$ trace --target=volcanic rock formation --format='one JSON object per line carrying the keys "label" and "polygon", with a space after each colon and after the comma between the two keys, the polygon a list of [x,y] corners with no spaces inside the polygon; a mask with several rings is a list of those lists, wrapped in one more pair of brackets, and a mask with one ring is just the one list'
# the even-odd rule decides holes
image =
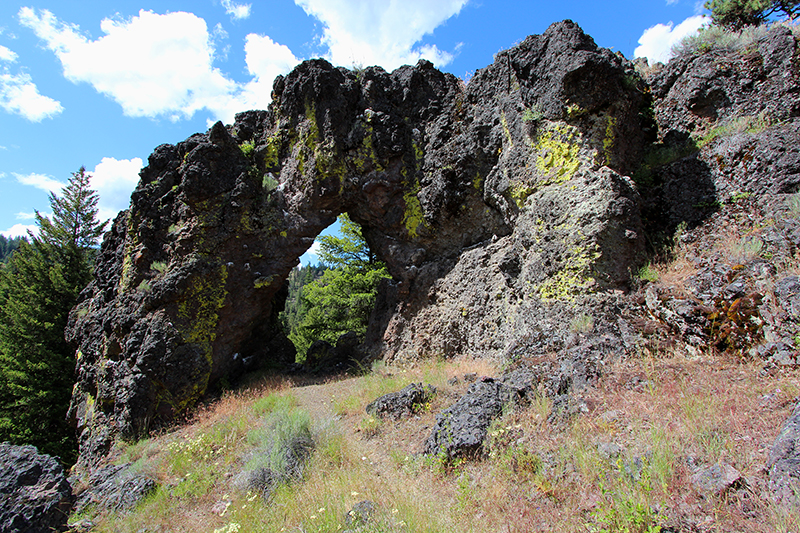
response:
{"label": "volcanic rock formation", "polygon": [[[276,321],[285,299],[284,280],[316,236],[344,211],[361,226],[366,240],[392,276],[381,285],[362,351],[390,360],[463,354],[511,359],[524,355],[558,354],[559,394],[593,377],[605,357],[632,349],[638,338],[629,316],[632,305],[623,294],[644,256],[644,225],[673,229],[680,222],[698,223],[709,212],[698,204],[752,188],[754,193],[793,192],[796,187],[796,129],[792,121],[750,137],[713,142],[668,161],[653,153],[681,154],[696,128],[742,113],[774,112],[778,121],[797,115],[794,38],[773,32],[740,64],[729,58],[730,75],[722,81],[708,80],[709,58],[675,61],[645,82],[626,58],[600,47],[575,24],[566,20],[496,56],[495,63],[478,72],[467,85],[425,61],[388,73],[376,66],[353,72],[319,60],[307,61],[275,81],[269,110],[240,113],[231,127],[219,124],[174,146],[160,145],[149,158],[128,210],[120,214],[102,245],[95,278],[72,313],[67,337],[77,348],[77,381],[70,410],[79,428],[82,462],[106,453],[116,438],[133,438],[189,409],[198,399],[249,369],[262,364],[287,365],[295,354]],[[775,93],[783,104],[751,103],[740,91]],[[629,174],[651,185],[645,202]],[[784,169],[780,178],[760,181],[772,164]],[[740,151],[754,153],[745,180]]]}

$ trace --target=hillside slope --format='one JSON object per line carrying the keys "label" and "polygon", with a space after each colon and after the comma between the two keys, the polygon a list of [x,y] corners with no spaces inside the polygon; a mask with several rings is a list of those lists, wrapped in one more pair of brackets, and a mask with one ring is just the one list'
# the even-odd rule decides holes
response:
{"label": "hillside slope", "polygon": [[[667,65],[639,74],[630,61],[599,47],[574,24],[566,20],[502,53],[466,86],[424,62],[389,73],[373,67],[356,73],[311,60],[276,82],[269,111],[242,113],[230,128],[220,124],[177,145],[156,148],[127,212],[120,215],[102,248],[98,278],[73,312],[68,337],[79,347],[78,379],[71,409],[81,433],[80,475],[86,480],[102,461],[122,449],[159,488],[142,513],[107,519],[171,524],[170,507],[186,502],[200,525],[211,510],[238,507],[254,529],[260,519],[274,527],[335,530],[350,499],[336,480],[379,488],[374,500],[386,515],[377,530],[532,530],[548,528],[645,531],[660,524],[680,531],[792,530],[790,471],[780,470],[767,451],[796,398],[800,307],[797,248],[800,244],[800,162],[797,41],[791,28],[780,25],[687,49]],[[187,439],[146,441],[130,450],[127,444],[191,412],[193,404],[262,363],[288,364],[292,351],[276,325],[284,279],[312,238],[341,212],[348,212],[393,275],[383,287],[362,349],[388,363],[410,366],[429,359],[490,361],[504,367],[464,392],[440,377],[432,409],[444,408],[482,388],[495,390],[496,410],[485,418],[469,455],[447,446],[459,438],[447,422],[454,411],[424,414],[394,429],[360,414],[370,397],[341,408],[344,426],[326,424],[323,412],[309,427],[290,400],[278,410],[300,434],[287,461],[296,467],[293,475],[268,474],[273,501],[259,506],[235,479],[251,460],[244,444],[275,450],[267,441],[276,400],[262,400],[213,431],[202,423],[179,430]],[[446,453],[393,461],[424,447],[424,441],[445,443]],[[372,448],[382,468],[371,474],[356,455]],[[521,410],[503,414],[502,399],[512,392]],[[437,498],[455,505],[439,516],[433,506]],[[355,426],[379,440],[352,439]],[[426,495],[417,478],[442,489]],[[720,491],[702,477],[728,480]],[[330,517],[322,525],[302,513]],[[267,423],[261,434],[251,436],[250,427]]]}

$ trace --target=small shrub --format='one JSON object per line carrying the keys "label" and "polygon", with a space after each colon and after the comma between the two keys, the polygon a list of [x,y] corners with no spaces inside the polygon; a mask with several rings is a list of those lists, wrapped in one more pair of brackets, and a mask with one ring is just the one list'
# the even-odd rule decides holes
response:
{"label": "small shrub", "polygon": [[151,284],[148,280],[144,280],[138,285],[137,290],[142,292],[147,293],[151,292],[152,288]]}
{"label": "small shrub", "polygon": [[378,419],[372,416],[366,416],[362,418],[359,424],[359,428],[362,433],[366,438],[370,438],[374,437],[378,435],[380,431],[381,423]]}
{"label": "small shrub", "polygon": [[280,410],[274,412],[266,418],[261,427],[250,432],[247,437],[248,442],[257,446],[239,478],[240,488],[260,493],[267,499],[278,486],[300,480],[303,475],[306,464],[311,455],[314,445],[310,429],[310,418],[307,412],[295,410]]}
{"label": "small shrub", "polygon": [[534,104],[531,108],[526,108],[523,110],[522,117],[523,122],[528,123],[541,121],[544,117],[544,114],[541,108],[538,104]]}
{"label": "small shrub", "polygon": [[262,182],[262,188],[268,192],[274,191],[273,190],[277,189],[279,183],[275,178],[271,172],[269,172],[263,175]]}
{"label": "small shrub", "polygon": [[652,490],[648,468],[643,468],[641,475],[638,480],[633,480],[627,474],[620,472],[614,476],[608,483],[600,482],[600,488],[604,499],[591,514],[596,524],[590,524],[590,531],[597,533],[614,533],[618,532],[633,533],[659,533],[661,529],[656,514],[651,507],[649,494]]}
{"label": "small shrub", "polygon": [[592,331],[594,327],[594,320],[592,316],[582,313],[582,314],[575,316],[572,320],[570,324],[570,330],[574,333],[588,333]]}
{"label": "small shrub", "polygon": [[166,262],[160,261],[156,261],[151,264],[151,269],[158,272],[162,273],[166,272],[168,268],[168,264]]}
{"label": "small shrub", "polygon": [[641,267],[638,271],[636,276],[638,280],[642,281],[653,282],[658,281],[659,277],[658,272],[649,262]]}
{"label": "small shrub", "polygon": [[772,118],[770,114],[765,111],[755,115],[748,115],[736,117],[714,127],[708,133],[697,140],[697,144],[698,148],[702,148],[719,138],[726,137],[742,133],[757,134],[776,124],[776,121]]}
{"label": "small shrub", "polygon": [[703,27],[698,33],[687,36],[672,48],[671,57],[677,57],[688,55],[698,55],[710,52],[714,50],[731,51],[745,51],[766,34],[769,29],[765,24],[760,26],[749,26],[739,32],[726,30],[719,26],[711,26]]}
{"label": "small shrub", "polygon": [[255,146],[254,141],[246,141],[240,145],[240,150],[244,156],[250,158],[254,154]]}
{"label": "small shrub", "polygon": [[789,209],[790,214],[796,218],[800,216],[800,193],[796,193],[792,195],[787,199],[787,205]]}

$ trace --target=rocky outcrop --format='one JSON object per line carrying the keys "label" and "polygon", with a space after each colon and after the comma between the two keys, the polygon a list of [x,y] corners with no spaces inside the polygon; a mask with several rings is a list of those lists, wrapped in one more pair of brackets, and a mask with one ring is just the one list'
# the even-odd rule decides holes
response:
{"label": "rocky outcrop", "polygon": [[778,436],[770,449],[767,466],[769,478],[769,485],[777,500],[785,504],[800,507],[800,402],[784,424]]}
{"label": "rocky outcrop", "polygon": [[87,481],[88,488],[78,496],[75,506],[75,512],[80,513],[93,507],[95,511],[121,511],[130,510],[157,488],[156,481],[143,474],[135,471],[130,463],[121,465],[108,465],[94,471]]}
{"label": "rocky outcrop", "polygon": [[644,244],[637,191],[629,177],[654,131],[647,112],[646,86],[626,59],[598,46],[575,24],[566,20],[498,55],[494,63],[474,76],[468,86],[424,62],[388,73],[374,66],[354,73],[321,60],[305,61],[287,76],[276,79],[270,109],[239,114],[232,127],[219,124],[176,145],[160,145],[150,157],[127,211],[118,217],[101,247],[96,280],[86,289],[71,316],[67,337],[77,348],[78,376],[70,412],[79,427],[82,461],[105,453],[116,438],[134,438],[185,410],[223,381],[232,381],[251,364],[288,362],[292,354],[275,318],[283,305],[283,281],[316,236],[343,211],[361,225],[364,237],[393,277],[382,285],[363,348],[370,354],[398,360],[460,354],[501,357],[523,349],[564,350],[574,345],[570,322],[586,313],[599,333],[619,338],[616,291],[627,288],[631,268],[641,260]]}
{"label": "rocky outcrop", "polygon": [[366,406],[365,410],[370,415],[377,418],[390,418],[397,420],[406,416],[410,416],[414,414],[430,402],[436,391],[435,387],[430,385],[424,386],[420,383],[412,383],[402,389],[402,390],[384,395],[378,398]]}
{"label": "rocky outcrop", "polygon": [[[78,376],[70,411],[79,428],[82,462],[106,454],[115,439],[135,438],[186,410],[217,387],[264,363],[288,367],[295,355],[276,318],[286,299],[284,280],[313,239],[341,213],[348,212],[392,277],[382,282],[365,340],[345,339],[336,347],[320,344],[309,366],[338,368],[350,359],[379,356],[392,361],[467,355],[525,363],[531,383],[568,413],[576,409],[571,394],[595,380],[607,360],[638,350],[642,341],[735,351],[783,364],[797,364],[796,282],[777,278],[774,265],[791,260],[800,244],[800,202],[791,199],[800,187],[800,93],[796,43],[791,31],[777,24],[743,49],[710,48],[676,58],[644,81],[624,57],[599,47],[571,21],[564,21],[502,53],[466,85],[424,61],[389,73],[375,66],[354,72],[314,59],[275,81],[270,109],[239,114],[233,126],[217,125],[178,144],[159,146],[151,155],[127,211],[119,215],[101,248],[96,278],[71,314],[67,337],[76,347]],[[652,283],[634,296],[625,294],[644,257],[646,233],[654,248],[666,242],[692,246],[685,284]],[[732,235],[731,228],[752,224],[748,235]]]}
{"label": "rocky outcrop", "polygon": [[526,382],[521,389],[518,384],[509,384],[492,378],[484,377],[471,385],[463,396],[454,404],[437,415],[435,424],[423,447],[423,453],[439,457],[445,462],[455,458],[473,457],[481,455],[491,423],[502,414],[506,407],[516,407],[530,399],[524,392],[530,389],[531,383]]}
{"label": "rocky outcrop", "polygon": [[669,338],[669,343],[689,344],[690,350],[717,350],[766,360],[769,366],[797,365],[798,355],[794,339],[800,331],[793,309],[794,283],[782,270],[793,261],[800,242],[800,220],[796,194],[800,188],[800,73],[796,40],[787,26],[776,24],[764,29],[752,43],[731,38],[734,45],[716,46],[680,55],[647,79],[652,89],[659,142],[650,147],[636,173],[643,199],[643,223],[652,240],[673,243],[685,258],[681,280],[652,282],[641,293],[644,315],[638,330],[648,336]]}
{"label": "rocky outcrop", "polygon": [[67,530],[67,519],[72,505],[71,489],[62,467],[56,459],[47,455],[39,454],[34,446],[18,446],[7,443],[0,443],[0,520],[0,530],[9,533],[47,533]]}

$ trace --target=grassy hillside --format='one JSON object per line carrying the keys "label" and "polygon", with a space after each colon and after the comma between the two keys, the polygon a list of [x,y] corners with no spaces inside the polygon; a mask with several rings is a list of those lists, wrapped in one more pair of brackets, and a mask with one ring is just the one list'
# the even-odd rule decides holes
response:
{"label": "grassy hillside", "polygon": [[[720,357],[697,356],[668,350],[643,352],[639,358],[616,362],[596,385],[583,392],[571,416],[550,417],[552,401],[541,397],[523,410],[508,413],[492,427],[486,456],[447,464],[435,458],[416,455],[434,422],[434,413],[452,403],[468,384],[447,384],[448,378],[471,372],[493,375],[499,370],[479,361],[434,362],[407,369],[375,368],[367,375],[312,386],[271,378],[225,396],[175,431],[117,449],[117,462],[133,461],[137,469],[156,478],[161,486],[131,512],[102,513],[92,518],[99,532],[192,531],[214,533],[265,531],[333,532],[347,530],[347,513],[361,500],[371,500],[377,508],[363,531],[465,532],[472,531],[659,531],[659,526],[691,531],[798,531],[799,516],[773,505],[764,493],[766,453],[800,392],[797,370],[766,375],[758,365]],[[302,478],[280,485],[267,500],[258,492],[241,488],[241,480],[266,442],[280,436],[272,423],[278,419],[294,421],[287,425],[310,428],[315,448]],[[438,386],[437,396],[421,415],[397,422],[375,420],[363,412],[366,404],[379,395],[420,380]],[[746,479],[739,489],[717,496],[705,494],[692,484],[692,475],[698,468],[722,461],[735,467]]]}

